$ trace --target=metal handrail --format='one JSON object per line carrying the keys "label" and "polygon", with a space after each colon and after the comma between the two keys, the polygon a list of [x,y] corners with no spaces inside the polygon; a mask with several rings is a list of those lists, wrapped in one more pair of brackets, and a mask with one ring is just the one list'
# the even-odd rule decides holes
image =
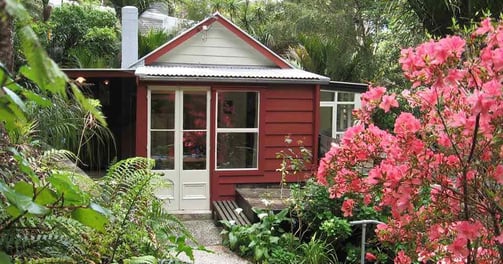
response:
{"label": "metal handrail", "polygon": [[385,223],[375,220],[358,220],[356,221],[350,221],[349,224],[352,225],[362,225],[362,229],[361,248],[361,264],[364,264],[365,262],[365,251],[366,231],[366,225],[369,224],[383,224]]}

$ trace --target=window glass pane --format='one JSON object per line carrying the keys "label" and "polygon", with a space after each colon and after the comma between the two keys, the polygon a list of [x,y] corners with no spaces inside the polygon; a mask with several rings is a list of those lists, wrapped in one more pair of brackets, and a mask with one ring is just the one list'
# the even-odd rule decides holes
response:
{"label": "window glass pane", "polygon": [[183,114],[184,112],[183,121],[183,129],[206,129],[206,120],[207,122],[206,113],[207,108],[206,106],[207,100],[205,91],[200,91],[196,92],[184,92],[183,99]]}
{"label": "window glass pane", "polygon": [[338,132],[344,131],[351,126],[352,126],[353,120],[352,115],[352,111],[354,107],[354,105],[350,104],[341,104],[337,105],[337,126],[336,128]]}
{"label": "window glass pane", "polygon": [[206,131],[201,131],[197,132],[183,132],[183,170],[202,170],[206,169]]}
{"label": "window glass pane", "polygon": [[217,118],[218,128],[257,128],[258,124],[258,92],[218,92],[218,111]]}
{"label": "window glass pane", "polygon": [[320,100],[323,101],[329,101],[333,102],[334,101],[334,97],[335,93],[334,92],[326,91],[321,91],[320,96]]}
{"label": "window glass pane", "polygon": [[249,168],[257,168],[257,133],[218,133],[217,138],[217,169]]}
{"label": "window glass pane", "polygon": [[325,136],[332,137],[333,117],[332,119],[333,113],[333,108],[331,107],[321,107],[320,112],[320,134],[324,135]]}
{"label": "window glass pane", "polygon": [[338,102],[353,102],[354,100],[354,93],[340,92],[338,92],[338,97],[337,95]]}
{"label": "window glass pane", "polygon": [[152,131],[151,134],[151,158],[155,160],[155,169],[160,170],[174,170],[174,155],[175,151],[174,146],[174,131]]}
{"label": "window glass pane", "polygon": [[175,92],[156,93],[152,92],[151,97],[151,129],[174,129],[174,124],[175,102]]}

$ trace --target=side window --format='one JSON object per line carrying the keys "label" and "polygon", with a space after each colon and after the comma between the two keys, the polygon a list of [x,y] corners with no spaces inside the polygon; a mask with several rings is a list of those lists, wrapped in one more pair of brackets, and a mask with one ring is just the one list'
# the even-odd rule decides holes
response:
{"label": "side window", "polygon": [[353,124],[352,110],[360,106],[360,95],[356,93],[332,91],[321,91],[320,98],[321,99],[320,106],[320,134],[324,136],[337,139],[341,137],[344,132]]}
{"label": "side window", "polygon": [[217,102],[216,151],[216,169],[222,170],[251,169],[257,169],[258,151],[259,115],[259,92],[248,91],[244,92],[240,91],[222,91],[217,93]]}

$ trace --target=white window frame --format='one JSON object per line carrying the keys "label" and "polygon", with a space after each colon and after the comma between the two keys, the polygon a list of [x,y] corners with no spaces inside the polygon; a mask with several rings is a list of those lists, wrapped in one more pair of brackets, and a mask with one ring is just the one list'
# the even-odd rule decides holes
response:
{"label": "white window frame", "polygon": [[[320,90],[320,107],[331,107],[332,111],[332,133],[331,138],[341,138],[345,131],[337,131],[337,119],[338,115],[337,108],[338,105],[354,105],[353,109],[357,109],[361,107],[361,93],[344,91],[324,90]],[[351,93],[355,95],[353,101],[345,101],[339,102],[338,99],[339,93]],[[333,101],[321,101],[321,93],[324,92],[334,93],[334,97]]]}
{"label": "white window frame", "polygon": [[[252,90],[220,90],[216,92],[216,96],[215,103],[216,101],[215,116],[215,162],[214,167],[216,171],[254,171],[258,170],[259,164],[260,136],[259,138],[260,116],[260,91]],[[218,106],[219,98],[219,93],[247,93],[249,92],[253,92],[257,94],[257,103],[256,112],[257,121],[256,119],[257,127],[255,128],[219,128],[218,126],[219,104]],[[257,142],[256,143],[256,167],[254,168],[218,168],[218,137],[219,133],[255,133]]]}

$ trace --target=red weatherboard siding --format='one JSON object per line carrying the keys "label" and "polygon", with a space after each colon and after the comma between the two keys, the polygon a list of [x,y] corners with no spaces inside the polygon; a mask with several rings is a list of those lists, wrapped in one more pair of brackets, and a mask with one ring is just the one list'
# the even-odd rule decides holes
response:
{"label": "red weatherboard siding", "polygon": [[[297,147],[297,140],[302,140],[305,147],[312,149],[315,154],[317,150],[318,103],[319,93],[315,85],[291,85],[283,84],[264,86],[253,85],[247,86],[208,84],[197,83],[201,86],[211,86],[210,122],[211,126],[210,133],[210,200],[234,199],[236,184],[250,184],[263,183],[280,184],[280,174],[276,171],[281,161],[275,157],[277,152],[286,149],[285,136],[289,136],[294,140],[290,146]],[[215,171],[215,148],[216,92],[225,90],[244,91],[260,91],[259,154],[259,168],[255,170],[229,171]],[[147,85],[166,85],[183,86],[182,83],[164,83],[148,82],[150,83],[139,83],[137,91],[136,156],[147,156],[147,151]],[[288,178],[287,181],[297,181],[297,178]]]}
{"label": "red weatherboard siding", "polygon": [[[211,200],[235,199],[235,185],[240,184],[268,183],[279,184],[281,175],[276,171],[281,161],[275,157],[276,153],[287,148],[284,142],[285,136],[289,135],[294,141],[291,146],[296,146],[296,140],[304,141],[304,146],[310,149],[317,149],[317,125],[318,107],[316,98],[320,97],[315,85],[271,85],[260,90],[260,126],[259,139],[260,143],[259,156],[259,169],[246,171],[211,171]],[[227,87],[212,87],[212,100],[216,97],[215,91]],[[215,114],[214,103],[212,102],[212,125],[215,121]],[[212,145],[215,141],[215,133],[212,128],[211,135]],[[210,158],[211,164],[215,163],[214,150]],[[240,90],[254,90],[242,86]],[[289,178],[288,181],[297,181],[297,178]]]}
{"label": "red weatherboard siding", "polygon": [[135,150],[136,156],[147,157],[147,121],[148,116],[147,89],[146,85],[142,84],[137,84],[136,105],[136,139],[135,146],[136,144]]}
{"label": "red weatherboard siding", "polygon": [[[293,141],[290,146],[296,148],[298,139],[302,141],[305,147],[313,150],[317,143],[317,135],[314,129],[317,123],[316,116],[316,112],[318,108],[316,97],[317,92],[314,85],[295,86],[291,85],[281,85],[267,91],[266,120],[264,147],[265,147],[265,158],[263,162],[264,174],[264,181],[275,182],[280,182],[280,174],[276,171],[279,167],[281,161],[275,157],[277,152],[286,149],[285,136],[289,135]],[[287,181],[297,181],[297,178],[288,178]]]}
{"label": "red weatherboard siding", "polygon": [[[319,103],[315,103],[315,107],[312,108],[314,109],[313,116],[314,119],[313,124],[314,138],[318,143],[318,139],[320,124],[320,110]],[[314,144],[312,149],[313,159],[314,161],[318,161],[318,156],[319,144]],[[316,87],[314,91],[314,102],[320,102],[320,90],[321,88],[319,84]]]}

